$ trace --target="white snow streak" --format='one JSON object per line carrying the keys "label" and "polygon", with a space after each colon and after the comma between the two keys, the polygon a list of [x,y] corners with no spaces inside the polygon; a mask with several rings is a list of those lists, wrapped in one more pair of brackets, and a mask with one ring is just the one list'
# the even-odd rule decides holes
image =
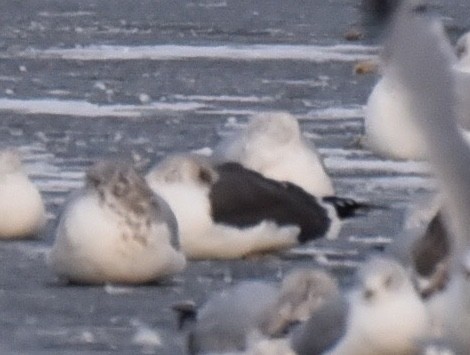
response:
{"label": "white snow streak", "polygon": [[32,48],[16,53],[7,53],[2,56],[9,56],[51,59],[84,60],[102,61],[117,60],[172,60],[195,59],[242,60],[248,61],[265,60],[294,60],[315,62],[319,63],[332,61],[347,62],[363,60],[371,60],[377,56],[378,48],[369,46],[355,45],[337,45],[329,46],[307,45],[253,45],[241,44],[235,45],[208,46],[170,45],[140,46],[94,45],[72,48],[51,48],[42,50]]}

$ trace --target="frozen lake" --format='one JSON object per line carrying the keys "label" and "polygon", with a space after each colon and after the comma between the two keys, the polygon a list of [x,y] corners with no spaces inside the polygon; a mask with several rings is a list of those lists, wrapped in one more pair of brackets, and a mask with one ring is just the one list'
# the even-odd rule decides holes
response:
{"label": "frozen lake", "polygon": [[[0,243],[0,352],[28,354],[128,354],[133,353],[184,354],[184,334],[177,331],[175,318],[170,308],[174,302],[191,299],[200,304],[212,292],[243,279],[279,280],[286,271],[299,266],[322,265],[335,273],[346,286],[356,266],[370,253],[380,249],[398,233],[406,209],[432,192],[435,187],[424,163],[385,161],[357,144],[363,132],[363,106],[377,78],[374,74],[358,75],[352,70],[357,62],[376,58],[381,44],[377,29],[365,19],[358,6],[359,1],[345,0],[281,1],[180,0],[144,1],[112,0],[26,0],[5,2],[0,13],[0,147],[17,147],[22,151],[28,172],[45,197],[50,222],[38,241],[8,242]],[[132,161],[143,171],[167,153],[213,147],[219,140],[245,124],[248,117],[255,112],[274,109],[287,110],[299,118],[304,135],[317,145],[333,178],[338,194],[376,203],[388,207],[348,221],[337,241],[319,241],[290,252],[231,262],[209,261],[191,262],[185,272],[161,284],[138,287],[80,287],[60,285],[45,264],[45,255],[53,240],[57,217],[68,193],[81,186],[84,170],[97,159],[118,157]],[[453,40],[470,27],[469,17],[470,5],[467,0],[435,1]],[[160,342],[145,346],[135,336],[144,331],[159,335]],[[352,28],[360,28],[364,35],[359,41],[348,42],[343,35]]]}

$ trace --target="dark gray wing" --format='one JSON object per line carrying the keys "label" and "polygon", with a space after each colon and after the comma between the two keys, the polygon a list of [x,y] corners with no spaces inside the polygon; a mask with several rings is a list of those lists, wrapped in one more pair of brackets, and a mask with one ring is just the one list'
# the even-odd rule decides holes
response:
{"label": "dark gray wing", "polygon": [[157,203],[158,208],[156,212],[155,211],[157,220],[162,223],[167,223],[168,227],[170,231],[170,238],[171,238],[170,242],[172,246],[176,247],[180,247],[179,238],[179,229],[176,217],[170,207],[168,203],[160,196],[153,191],[153,197]]}
{"label": "dark gray wing", "polygon": [[315,197],[311,195],[301,188],[291,183],[273,180],[266,177],[237,163],[224,163],[216,167],[219,178],[212,186],[209,198],[211,203],[212,215],[215,222],[242,227],[254,226],[265,220],[273,221],[280,225],[298,225],[302,231],[298,237],[300,242],[323,237],[327,232],[331,223],[326,210]]}
{"label": "dark gray wing", "polygon": [[189,334],[188,341],[188,350],[190,354],[214,352],[240,351],[245,349],[246,345],[247,335],[257,327],[258,321],[261,314],[272,306],[276,300],[278,289],[272,285],[266,282],[256,281],[245,281],[227,290],[220,292],[214,294],[201,309],[198,313],[197,320]]}

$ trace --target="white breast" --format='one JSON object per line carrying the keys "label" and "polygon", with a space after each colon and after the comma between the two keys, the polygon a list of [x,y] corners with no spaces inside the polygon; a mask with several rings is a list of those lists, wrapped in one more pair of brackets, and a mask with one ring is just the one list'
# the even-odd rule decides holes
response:
{"label": "white breast", "polygon": [[203,187],[198,186],[188,183],[176,183],[172,184],[160,183],[150,183],[149,184],[153,190],[163,198],[169,205],[176,217],[178,224],[181,248],[187,253],[190,253],[194,244],[201,243],[210,231],[213,226],[210,209],[210,203],[208,198],[208,194]]}
{"label": "white breast", "polygon": [[392,83],[388,78],[384,77],[377,83],[369,97],[365,111],[365,121],[366,141],[369,148],[382,155],[393,159],[418,160],[424,159],[426,150],[425,143],[419,128],[414,124],[411,116],[411,110],[405,94],[400,89],[400,87]]}
{"label": "white breast", "polygon": [[174,250],[170,244],[170,232],[167,224],[153,224],[144,231],[140,230],[137,236],[125,222],[123,218],[118,216],[114,211],[99,204],[97,196],[93,194],[87,194],[73,201],[65,212],[58,228],[55,242],[49,256],[50,264],[57,274],[73,281],[95,283],[109,282],[136,283],[149,281],[181,271],[185,265],[185,260],[183,255]]}
{"label": "white breast", "polygon": [[23,172],[15,172],[6,174],[0,178],[0,239],[30,237],[36,235],[44,225],[45,221],[45,208],[40,193],[36,187]]}

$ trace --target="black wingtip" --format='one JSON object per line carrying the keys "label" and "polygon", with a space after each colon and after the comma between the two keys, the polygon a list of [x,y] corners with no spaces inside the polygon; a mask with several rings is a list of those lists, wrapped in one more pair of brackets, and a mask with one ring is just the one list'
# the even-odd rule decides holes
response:
{"label": "black wingtip", "polygon": [[197,307],[193,301],[185,301],[175,304],[173,304],[171,308],[177,315],[178,330],[182,330],[187,322],[191,322],[196,320],[197,316]]}
{"label": "black wingtip", "polygon": [[357,201],[351,198],[348,198],[336,196],[326,196],[328,197],[323,197],[323,201],[330,204],[334,206],[335,209],[339,218],[342,219],[350,218],[356,216],[361,212],[366,212],[372,209],[386,209],[386,207],[372,204],[364,202]]}

